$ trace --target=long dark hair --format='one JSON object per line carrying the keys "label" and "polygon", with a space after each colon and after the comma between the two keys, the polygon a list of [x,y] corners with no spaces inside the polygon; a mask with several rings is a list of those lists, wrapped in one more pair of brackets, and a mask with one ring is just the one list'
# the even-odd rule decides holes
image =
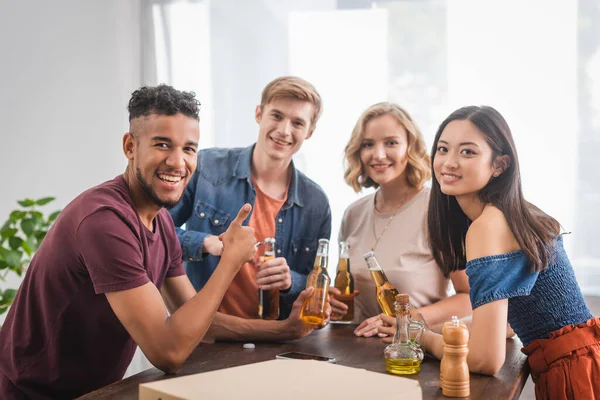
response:
{"label": "long dark hair", "polygon": [[[547,245],[558,236],[560,227],[557,221],[524,199],[522,191],[519,164],[516,150],[510,128],[500,113],[490,106],[467,106],[459,109],[450,114],[442,123],[437,131],[431,153],[432,170],[440,136],[447,125],[453,120],[468,120],[479,130],[493,151],[492,163],[497,156],[508,155],[510,159],[509,167],[500,175],[489,182],[479,193],[480,200],[484,203],[490,203],[503,212],[508,224],[518,243],[528,259],[533,273],[547,268],[551,258]],[[466,264],[465,238],[470,222],[460,207],[455,197],[443,194],[437,179],[433,179],[428,210],[428,225],[429,237],[434,257],[446,278],[453,271],[464,269]]]}

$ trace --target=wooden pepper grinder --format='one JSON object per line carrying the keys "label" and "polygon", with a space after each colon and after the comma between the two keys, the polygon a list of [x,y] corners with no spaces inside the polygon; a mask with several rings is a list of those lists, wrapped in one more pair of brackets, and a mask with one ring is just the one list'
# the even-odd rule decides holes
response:
{"label": "wooden pepper grinder", "polygon": [[457,317],[453,316],[451,321],[445,322],[443,326],[442,332],[444,344],[444,354],[441,361],[440,370],[440,386],[442,390],[442,395],[450,397],[466,397],[470,395],[470,377],[467,361],[469,333],[466,326],[463,322],[459,321]]}

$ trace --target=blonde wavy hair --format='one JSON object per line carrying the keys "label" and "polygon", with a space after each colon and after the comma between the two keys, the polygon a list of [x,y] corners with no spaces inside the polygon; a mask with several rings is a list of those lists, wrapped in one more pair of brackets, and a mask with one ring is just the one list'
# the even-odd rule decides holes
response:
{"label": "blonde wavy hair", "polygon": [[345,167],[344,178],[347,184],[353,188],[356,193],[360,192],[363,188],[374,187],[378,189],[379,185],[366,174],[365,168],[360,158],[360,154],[366,126],[369,121],[380,116],[389,115],[394,116],[407,132],[408,143],[407,148],[407,154],[408,162],[406,168],[406,175],[409,185],[420,189],[431,176],[430,157],[427,151],[422,134],[407,111],[398,105],[390,102],[381,102],[371,106],[364,111],[354,127],[349,141],[345,148]]}
{"label": "blonde wavy hair", "polygon": [[293,76],[284,76],[275,79],[268,84],[263,90],[261,97],[261,111],[268,104],[274,100],[283,98],[288,99],[292,99],[306,101],[312,104],[314,108],[311,123],[310,130],[313,131],[322,112],[322,100],[320,95],[312,84],[301,78]]}

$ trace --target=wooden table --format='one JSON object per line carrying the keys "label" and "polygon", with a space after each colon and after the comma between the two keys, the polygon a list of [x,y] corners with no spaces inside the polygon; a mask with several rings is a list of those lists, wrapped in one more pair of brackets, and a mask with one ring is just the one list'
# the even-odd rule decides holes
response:
{"label": "wooden table", "polygon": [[[354,325],[337,325],[331,324],[325,328],[314,332],[301,340],[279,343],[256,343],[256,348],[252,350],[243,349],[241,342],[223,342],[212,344],[202,344],[193,352],[177,375],[166,375],[155,367],[113,384],[112,384],[81,397],[87,399],[138,399],[138,384],[148,382],[264,361],[274,359],[277,354],[292,351],[296,351],[334,357],[340,365],[363,368],[377,372],[386,373],[383,357],[383,351],[386,345],[378,338],[358,338],[353,335]],[[529,367],[525,356],[519,351],[523,344],[517,339],[507,339],[506,361],[499,373],[493,377],[471,374],[471,395],[468,399],[518,399],[529,375]],[[410,378],[418,380],[421,386],[424,399],[449,399],[442,395],[439,385],[439,361],[427,356],[422,364],[420,373]]]}

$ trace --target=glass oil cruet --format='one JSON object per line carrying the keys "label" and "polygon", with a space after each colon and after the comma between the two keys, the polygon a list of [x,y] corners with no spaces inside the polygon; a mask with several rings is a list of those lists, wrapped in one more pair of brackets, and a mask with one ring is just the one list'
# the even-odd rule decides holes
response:
{"label": "glass oil cruet", "polygon": [[408,294],[398,294],[396,297],[395,307],[396,313],[396,332],[394,336],[393,343],[386,347],[384,354],[386,369],[389,373],[400,375],[416,374],[420,372],[420,365],[424,357],[424,353],[418,343],[424,329],[424,323],[420,321],[414,321],[410,319],[410,307]]}

